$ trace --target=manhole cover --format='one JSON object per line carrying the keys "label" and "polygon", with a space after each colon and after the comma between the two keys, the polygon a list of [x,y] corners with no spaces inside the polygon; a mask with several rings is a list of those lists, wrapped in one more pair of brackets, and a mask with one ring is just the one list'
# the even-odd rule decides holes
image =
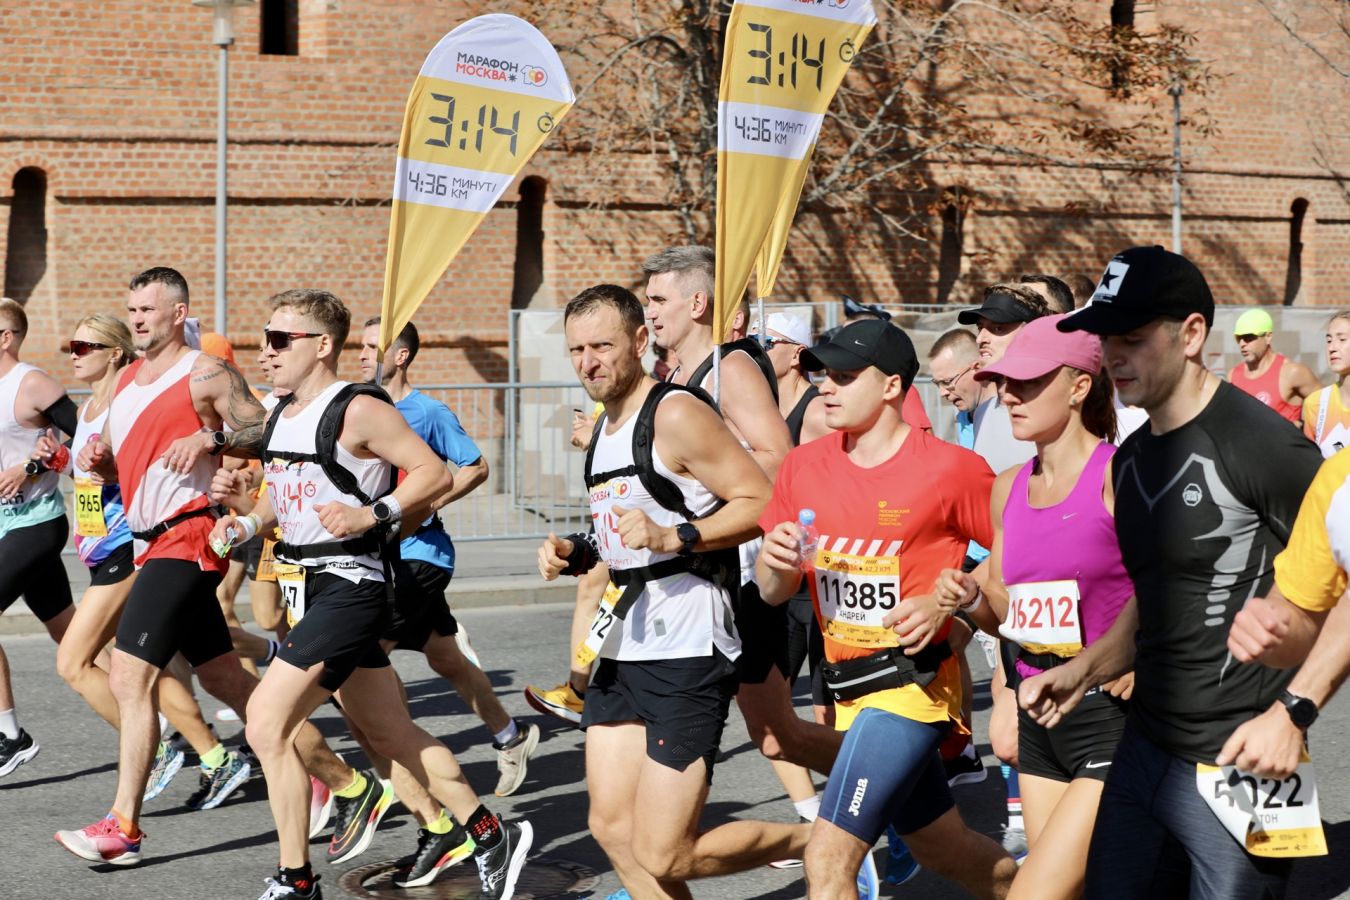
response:
{"label": "manhole cover", "polygon": [[[371,900],[475,900],[482,895],[476,867],[470,859],[444,873],[430,885],[412,888],[401,888],[394,884],[393,879],[398,864],[394,861],[375,863],[349,871],[341,877],[338,885],[351,896]],[[514,897],[523,900],[572,900],[595,889],[599,881],[597,873],[583,865],[560,859],[539,858],[528,860],[517,881]]]}

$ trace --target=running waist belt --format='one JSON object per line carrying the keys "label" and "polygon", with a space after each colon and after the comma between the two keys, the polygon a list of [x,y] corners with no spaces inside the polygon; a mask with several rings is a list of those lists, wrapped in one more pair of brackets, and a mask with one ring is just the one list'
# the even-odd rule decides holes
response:
{"label": "running waist belt", "polygon": [[217,506],[207,506],[176,515],[144,531],[133,531],[132,535],[136,540],[145,541],[150,541],[158,537],[182,522],[195,517],[205,515],[211,515],[217,517],[224,514],[224,508]]}
{"label": "running waist belt", "polygon": [[727,587],[730,579],[739,576],[738,568],[734,574],[718,559],[719,555],[725,557],[724,550],[713,553],[674,557],[648,566],[610,570],[610,580],[623,591],[614,606],[613,615],[623,620],[641,594],[646,583],[681,573],[689,573],[720,586]]}
{"label": "running waist belt", "polygon": [[1015,654],[1017,659],[1037,669],[1048,670],[1067,663],[1072,657],[1065,657],[1050,653],[1035,654],[1019,646]]}
{"label": "running waist belt", "polygon": [[836,701],[850,701],[874,693],[913,684],[925,687],[934,680],[942,663],[952,656],[950,645],[945,641],[929,646],[912,656],[906,656],[902,648],[892,648],[862,658],[823,663],[822,672],[829,692]]}

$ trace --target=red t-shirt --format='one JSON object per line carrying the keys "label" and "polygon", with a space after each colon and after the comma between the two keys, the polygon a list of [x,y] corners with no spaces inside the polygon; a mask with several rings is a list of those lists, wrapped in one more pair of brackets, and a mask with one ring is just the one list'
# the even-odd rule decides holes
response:
{"label": "red t-shirt", "polygon": [[907,392],[902,403],[902,418],[909,425],[931,433],[933,429],[932,423],[927,413],[920,394],[918,390],[912,386]]}
{"label": "red t-shirt", "polygon": [[[941,569],[960,567],[970,540],[989,547],[993,539],[989,500],[995,476],[981,456],[914,427],[892,458],[873,468],[860,468],[845,455],[843,434],[831,434],[790,451],[779,471],[772,496],[759,521],[765,533],[785,521],[796,522],[801,509],[814,509],[820,542],[815,564],[809,572],[812,598],[825,641],[825,657],[832,661],[859,658],[899,644],[895,634],[880,624],[883,616],[903,598],[929,594]],[[874,707],[928,722],[960,717],[960,674],[954,658],[944,663],[937,679],[925,689],[912,685],[837,704],[839,728],[845,728],[860,708]]]}

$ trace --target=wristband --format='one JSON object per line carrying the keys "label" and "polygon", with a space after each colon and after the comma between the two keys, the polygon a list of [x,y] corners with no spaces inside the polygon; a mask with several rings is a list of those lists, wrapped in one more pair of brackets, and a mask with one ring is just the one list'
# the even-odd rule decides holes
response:
{"label": "wristband", "polygon": [[572,543],[572,550],[566,558],[567,565],[560,574],[572,576],[578,576],[590,571],[600,560],[598,549],[592,542],[590,533],[573,533],[564,537]]}
{"label": "wristband", "polygon": [[258,532],[260,524],[260,518],[255,514],[251,513],[237,519],[238,526],[241,532],[239,537],[235,543],[242,545],[252,539]]}
{"label": "wristband", "polygon": [[959,604],[958,609],[968,613],[978,609],[982,604],[985,598],[982,589],[978,588],[971,600],[963,604]]}

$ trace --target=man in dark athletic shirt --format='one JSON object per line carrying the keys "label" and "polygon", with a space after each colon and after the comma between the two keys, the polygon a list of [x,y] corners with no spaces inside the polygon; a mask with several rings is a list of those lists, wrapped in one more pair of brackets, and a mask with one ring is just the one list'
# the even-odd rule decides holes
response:
{"label": "man in dark athletic shirt", "polygon": [[1116,521],[1122,556],[1137,592],[1105,640],[1054,671],[1024,682],[1019,700],[1039,720],[1051,726],[1087,689],[1134,667],[1135,681],[1129,720],[1102,797],[1089,856],[1085,897],[1145,898],[1188,890],[1191,898],[1283,898],[1290,861],[1251,855],[1225,828],[1200,793],[1198,764],[1211,766],[1234,727],[1268,709],[1291,679],[1291,672],[1235,661],[1226,645],[1233,618],[1249,598],[1267,594],[1273,581],[1273,560],[1288,540],[1302,497],[1318,469],[1319,453],[1302,436],[1271,430],[1269,412],[1256,400],[1215,377],[1204,367],[1204,344],[1213,321],[1214,301],[1202,273],[1187,259],[1154,246],[1126,250],[1111,260],[1091,303],[1059,326],[1103,335],[1104,359],[1123,402],[1147,409],[1151,420],[1125,440],[1113,461]]}

